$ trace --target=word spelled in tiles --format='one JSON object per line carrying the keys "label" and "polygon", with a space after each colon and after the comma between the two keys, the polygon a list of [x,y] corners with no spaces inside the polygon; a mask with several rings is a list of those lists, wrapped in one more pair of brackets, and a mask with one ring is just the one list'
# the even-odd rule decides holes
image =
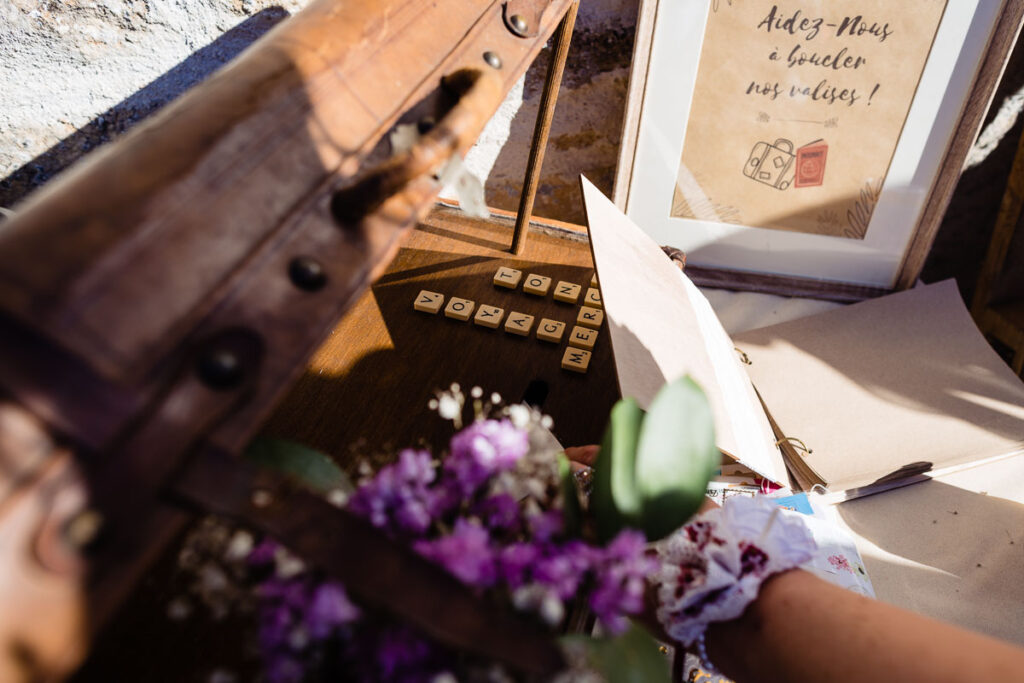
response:
{"label": "word spelled in tiles", "polygon": [[494,285],[505,288],[511,289],[515,289],[518,285],[522,277],[522,271],[506,267],[500,267],[495,274],[493,280]]}
{"label": "word spelled in tiles", "polygon": [[580,285],[563,281],[559,281],[556,285],[554,290],[553,297],[556,301],[572,304],[576,303],[582,290]]}
{"label": "word spelled in tiles", "polygon": [[602,308],[602,301],[600,291],[597,289],[592,287],[587,290],[586,296],[584,298],[584,304],[591,307]]}
{"label": "word spelled in tiles", "polygon": [[535,274],[529,274],[526,278],[522,289],[527,293],[539,296],[545,296],[550,288],[552,278]]}
{"label": "word spelled in tiles", "polygon": [[505,331],[520,336],[527,336],[532,328],[534,316],[513,311],[511,311],[505,324]]}
{"label": "word spelled in tiles", "polygon": [[586,328],[577,325],[573,327],[568,340],[568,345],[588,350],[593,349],[598,335],[598,330]]}
{"label": "word spelled in tiles", "polygon": [[444,301],[444,295],[439,293],[433,292],[426,290],[421,290],[417,296],[413,306],[415,310],[427,313],[434,314],[438,313]]}
{"label": "word spelled in tiles", "polygon": [[445,316],[451,318],[462,321],[468,320],[473,311],[476,303],[467,299],[458,298],[453,296],[450,299],[448,304],[445,309]]}
{"label": "word spelled in tiles", "polygon": [[593,329],[599,329],[603,323],[604,313],[601,309],[586,306],[582,306],[579,311],[577,318],[577,322],[579,325]]}
{"label": "word spelled in tiles", "polygon": [[556,344],[560,343],[566,327],[565,322],[556,321],[546,318],[542,318],[538,326],[536,335],[538,339]]}
{"label": "word spelled in tiles", "polygon": [[499,326],[504,313],[504,309],[498,307],[485,304],[481,304],[474,318],[474,322],[478,325],[489,328],[495,329]]}
{"label": "word spelled in tiles", "polygon": [[566,348],[565,352],[562,359],[561,367],[567,370],[583,373],[587,371],[590,361],[592,355],[590,351],[576,348],[570,346]]}

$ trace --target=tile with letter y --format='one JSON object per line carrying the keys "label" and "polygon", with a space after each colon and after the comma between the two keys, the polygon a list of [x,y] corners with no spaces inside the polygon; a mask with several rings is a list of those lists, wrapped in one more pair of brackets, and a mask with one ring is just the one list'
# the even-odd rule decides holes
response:
{"label": "tile with letter y", "polygon": [[474,322],[478,325],[489,328],[494,329],[498,327],[504,314],[504,309],[498,307],[485,304],[481,304],[474,318]]}

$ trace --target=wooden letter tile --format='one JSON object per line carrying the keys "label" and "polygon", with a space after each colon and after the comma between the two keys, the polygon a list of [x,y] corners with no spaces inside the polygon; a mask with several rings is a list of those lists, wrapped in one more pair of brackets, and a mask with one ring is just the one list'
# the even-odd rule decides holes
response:
{"label": "wooden letter tile", "polygon": [[592,353],[586,350],[571,347],[566,347],[561,364],[562,369],[583,373],[587,371]]}
{"label": "wooden letter tile", "polygon": [[503,316],[504,311],[502,308],[484,304],[481,304],[474,318],[474,322],[478,325],[493,329],[498,327]]}
{"label": "wooden letter tile", "polygon": [[597,329],[590,329],[576,325],[573,328],[568,340],[568,345],[590,350],[594,347],[598,334]]}
{"label": "wooden letter tile", "polygon": [[473,301],[452,296],[448,304],[445,309],[445,314],[447,317],[462,321],[468,320],[475,306]]}
{"label": "wooden letter tile", "polygon": [[564,281],[559,281],[555,287],[553,298],[558,301],[566,303],[575,304],[579,297],[582,287],[579,285]]}
{"label": "wooden letter tile", "polygon": [[499,267],[494,276],[493,281],[494,285],[511,289],[515,289],[518,285],[522,276],[522,271],[506,267]]}
{"label": "wooden letter tile", "polygon": [[592,275],[590,282],[590,286],[593,287],[598,287],[598,280],[596,270]]}
{"label": "wooden letter tile", "polygon": [[601,295],[599,290],[595,288],[588,288],[584,301],[585,305],[597,308],[603,308],[602,303]]}
{"label": "wooden letter tile", "polygon": [[537,338],[541,340],[559,344],[566,328],[565,322],[556,321],[546,318],[542,318],[538,326],[537,333]]}
{"label": "wooden letter tile", "polygon": [[579,311],[577,320],[578,324],[588,328],[599,329],[603,321],[604,315],[603,310],[586,306],[582,306]]}
{"label": "wooden letter tile", "polygon": [[550,288],[552,278],[535,274],[529,274],[526,278],[523,288],[525,292],[539,296],[545,296]]}
{"label": "wooden letter tile", "polygon": [[505,325],[506,332],[522,336],[527,336],[532,328],[534,316],[513,311],[511,311],[507,319]]}
{"label": "wooden letter tile", "polygon": [[414,303],[414,309],[425,313],[436,314],[440,309],[444,301],[444,295],[426,290],[421,290]]}

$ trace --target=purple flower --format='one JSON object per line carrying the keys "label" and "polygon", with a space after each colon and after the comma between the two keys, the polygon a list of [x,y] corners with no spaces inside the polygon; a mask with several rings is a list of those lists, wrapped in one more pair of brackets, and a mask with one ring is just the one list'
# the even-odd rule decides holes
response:
{"label": "purple flower", "polygon": [[639,613],[643,608],[643,599],[646,586],[646,577],[657,569],[657,560],[646,554],[644,535],[638,531],[627,529],[619,533],[605,549],[596,551],[599,555],[595,563],[595,586],[589,598],[590,607],[612,633],[620,633],[629,625],[625,615]]}
{"label": "purple flower", "polygon": [[509,494],[498,494],[484,499],[477,505],[474,511],[482,520],[487,527],[494,530],[513,531],[519,526],[521,510],[518,501]]}
{"label": "purple flower", "polygon": [[560,510],[548,510],[532,516],[529,520],[529,524],[535,539],[542,542],[546,542],[562,533],[564,524],[562,514]]}
{"label": "purple flower", "polygon": [[264,610],[260,618],[259,639],[261,649],[265,652],[270,652],[278,650],[286,646],[289,635],[293,626],[293,618],[291,610],[286,606],[278,605]]}
{"label": "purple flower", "polygon": [[255,547],[250,552],[247,559],[248,563],[252,566],[260,567],[272,564],[275,560],[275,556],[277,551],[280,546],[277,542],[269,538],[265,538]]}
{"label": "purple flower", "polygon": [[430,486],[434,481],[436,474],[430,454],[425,451],[406,450],[401,452],[397,462],[383,468],[371,479],[362,483],[348,504],[348,509],[365,518],[373,525],[393,533],[421,535],[431,527],[437,505],[437,496]]}
{"label": "purple flower", "polygon": [[488,531],[475,522],[460,518],[455,523],[452,533],[434,540],[416,542],[413,547],[419,554],[440,565],[464,583],[473,586],[491,586],[496,580],[496,570],[494,554],[490,546]]}
{"label": "purple flower", "polygon": [[533,571],[534,581],[549,588],[562,600],[567,600],[575,594],[591,564],[591,549],[585,544],[579,541],[571,541],[560,547],[554,546],[550,548],[545,556],[536,562]]}
{"label": "purple flower", "polygon": [[349,599],[342,585],[336,582],[326,582],[314,590],[305,614],[305,621],[311,637],[318,640],[326,639],[336,627],[352,622],[359,618],[361,612]]}
{"label": "purple flower", "polygon": [[517,428],[508,420],[481,420],[462,430],[452,438],[449,455],[443,467],[449,482],[461,497],[468,498],[490,477],[497,472],[512,469],[529,448],[529,439],[526,432]]}
{"label": "purple flower", "polygon": [[303,680],[305,674],[305,670],[303,666],[298,660],[286,655],[276,653],[267,659],[266,666],[266,678],[269,683],[298,683]]}
{"label": "purple flower", "polygon": [[536,546],[528,543],[514,543],[503,548],[498,556],[498,571],[500,578],[514,590],[527,582],[526,573],[538,559],[541,553],[540,549]]}

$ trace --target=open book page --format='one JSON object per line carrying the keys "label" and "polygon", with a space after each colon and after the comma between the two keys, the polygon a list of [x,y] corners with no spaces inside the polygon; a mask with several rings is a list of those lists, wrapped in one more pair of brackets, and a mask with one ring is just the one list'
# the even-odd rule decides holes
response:
{"label": "open book page", "polygon": [[919,480],[924,472],[937,473],[1024,450],[1024,385],[990,348],[969,316],[952,279],[797,320],[736,335],[735,342],[753,361],[746,369],[784,434],[800,439],[813,451],[805,460],[827,480],[830,492],[849,491],[851,497]]}
{"label": "open book page", "polygon": [[785,468],[766,418],[730,340],[704,297],[652,240],[585,178],[581,181],[593,255],[598,277],[622,395],[634,397],[646,409],[664,383],[689,374],[706,392],[714,414],[717,444],[722,451],[768,479],[786,484]]}

